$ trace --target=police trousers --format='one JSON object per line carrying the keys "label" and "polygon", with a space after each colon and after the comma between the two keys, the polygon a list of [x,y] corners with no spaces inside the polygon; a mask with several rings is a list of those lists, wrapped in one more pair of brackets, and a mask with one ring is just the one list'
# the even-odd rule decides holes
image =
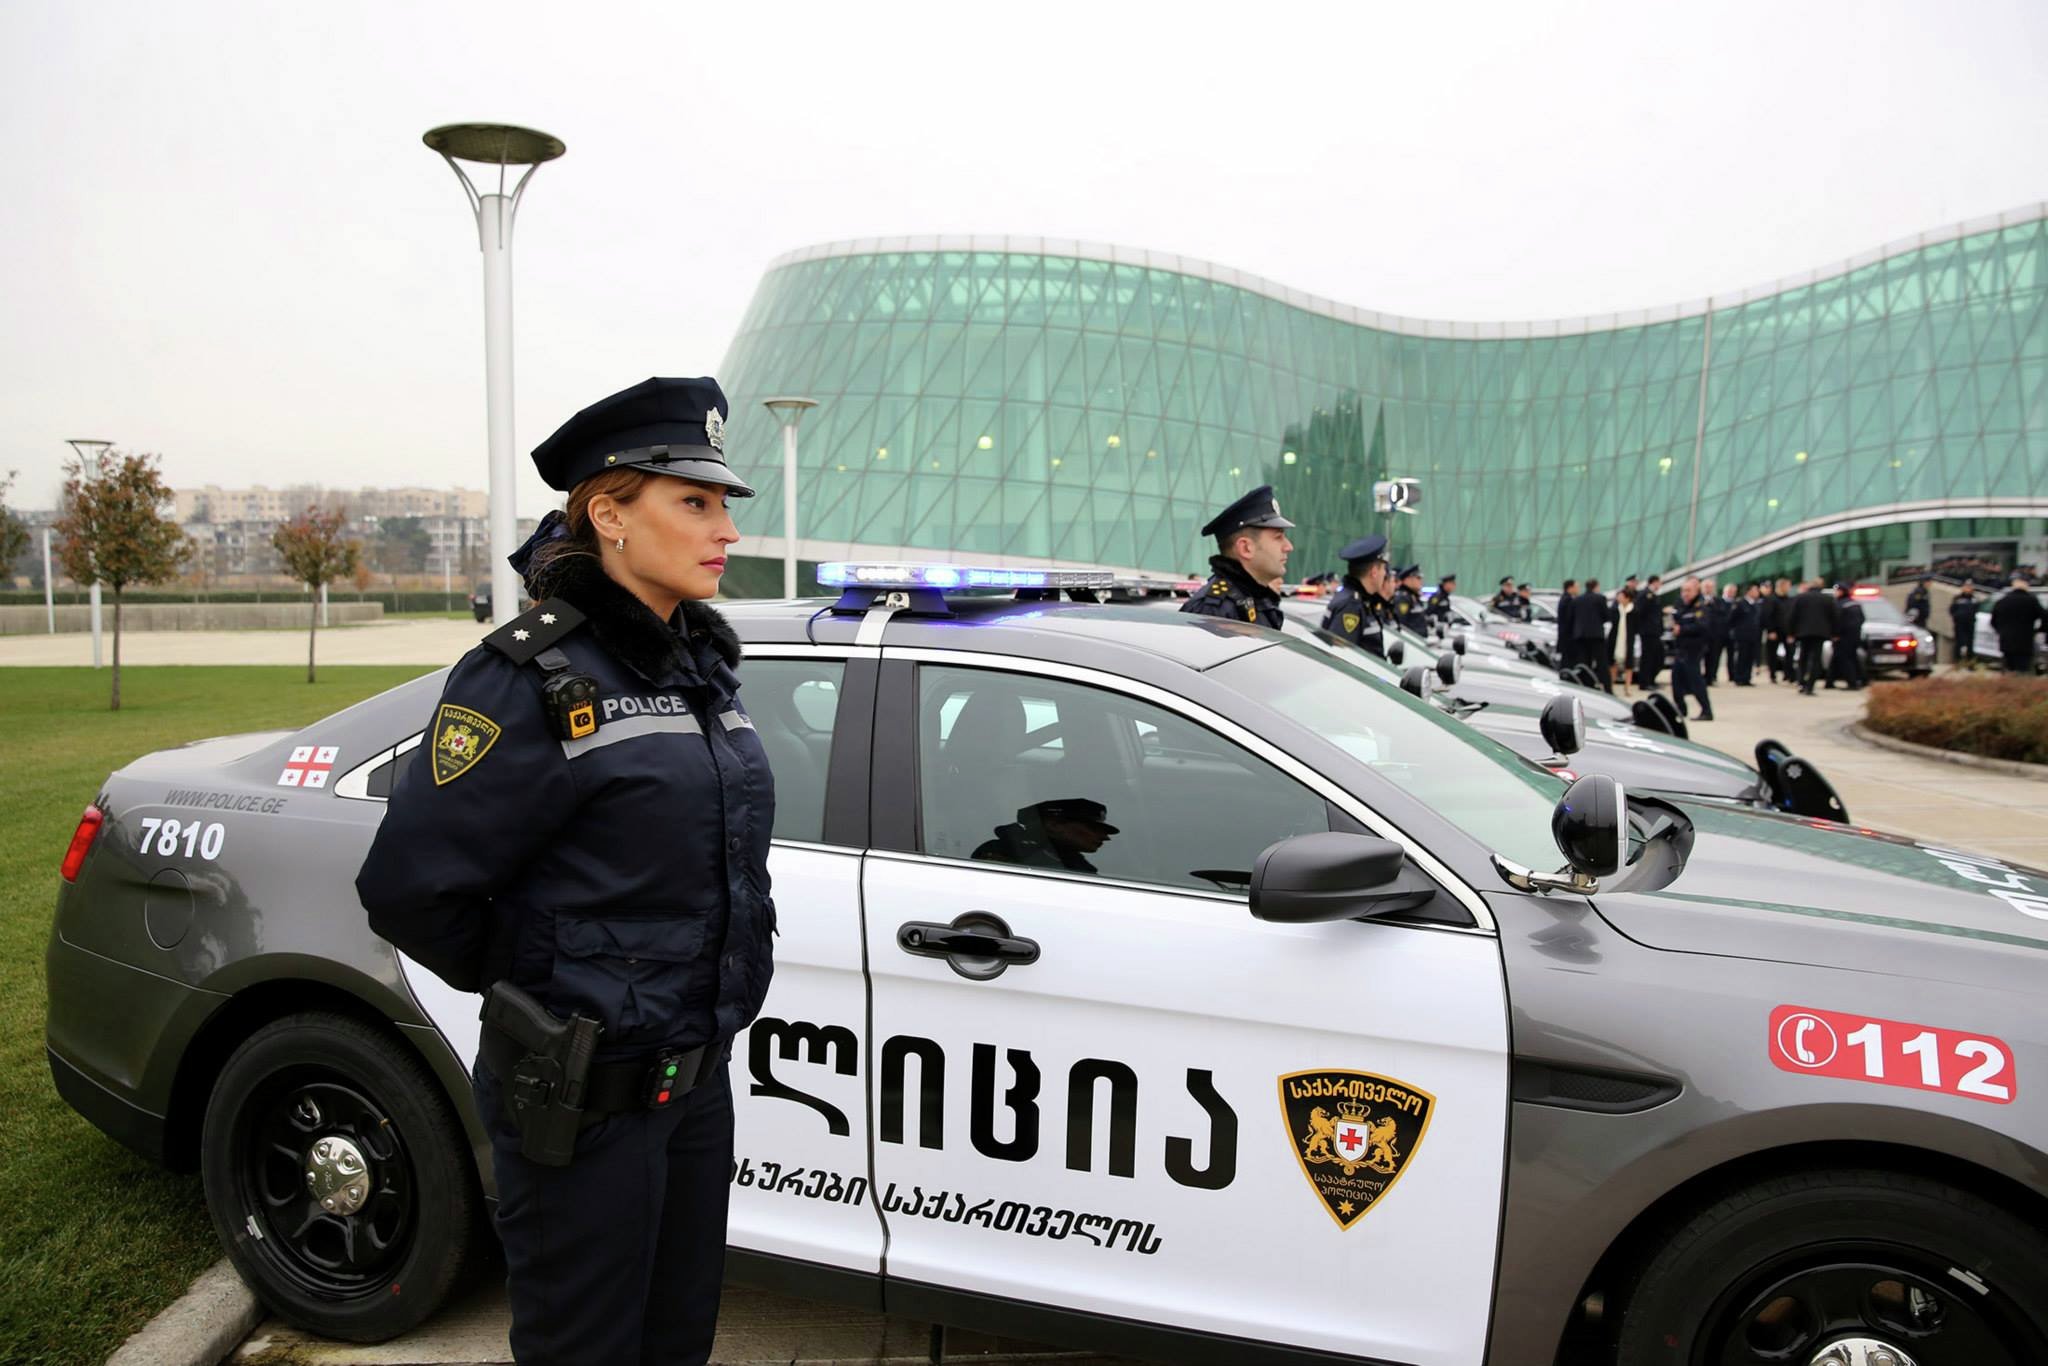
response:
{"label": "police trousers", "polygon": [[720,1300],[734,1140],[734,1112],[726,1065],[667,1109],[616,1114],[582,1131],[573,1163],[563,1168],[535,1164],[520,1155],[518,1134],[501,1102],[499,1084],[485,1066],[474,1068],[472,1089],[490,1136],[498,1198],[495,1221],[507,1261],[513,1355],[520,1366],[698,1366],[710,1360]]}
{"label": "police trousers", "polygon": [[1688,696],[1696,701],[1699,709],[1697,715],[1703,719],[1712,719],[1712,711],[1704,675],[1704,650],[1698,647],[1681,646],[1674,653],[1672,660],[1672,687],[1675,704],[1681,716],[1685,715]]}

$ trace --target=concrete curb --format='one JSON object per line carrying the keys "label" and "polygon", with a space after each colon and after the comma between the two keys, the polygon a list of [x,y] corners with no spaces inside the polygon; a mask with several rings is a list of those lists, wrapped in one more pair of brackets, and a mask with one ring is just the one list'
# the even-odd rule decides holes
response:
{"label": "concrete curb", "polygon": [[257,1325],[262,1314],[256,1298],[225,1257],[196,1278],[189,1290],[132,1336],[107,1359],[106,1366],[215,1366],[239,1345]]}
{"label": "concrete curb", "polygon": [[1904,741],[1869,729],[1859,723],[1852,723],[1844,728],[1844,734],[1867,745],[1917,757],[2015,776],[2048,783],[2048,765],[1980,756]]}

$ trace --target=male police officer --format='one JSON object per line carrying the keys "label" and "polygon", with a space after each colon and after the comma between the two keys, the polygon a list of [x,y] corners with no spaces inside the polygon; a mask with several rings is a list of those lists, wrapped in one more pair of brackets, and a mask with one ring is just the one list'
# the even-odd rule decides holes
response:
{"label": "male police officer", "polygon": [[1929,590],[1930,576],[1921,576],[1905,600],[1905,614],[1915,626],[1923,630],[1927,629],[1931,613],[1931,596]]}
{"label": "male police officer", "polygon": [[1490,608],[1497,613],[1511,620],[1520,620],[1521,602],[1515,591],[1513,578],[1510,574],[1500,580],[1498,590],[1489,603]]}
{"label": "male police officer", "polygon": [[1393,593],[1392,610],[1396,623],[1420,632],[1424,629],[1423,615],[1422,578],[1419,564],[1412,564],[1398,571],[1398,584]]}
{"label": "male police officer", "polygon": [[2034,638],[2048,619],[2048,614],[2031,592],[2028,578],[2016,572],[2011,578],[2009,591],[1994,604],[1989,618],[1998,637],[2005,671],[2018,674],[2033,673],[2035,651]]}
{"label": "male police officer", "polygon": [[1283,579],[1287,561],[1293,547],[1285,532],[1296,524],[1282,516],[1271,485],[1263,485],[1233,502],[1201,529],[1201,535],[1215,537],[1219,552],[1211,557],[1212,575],[1181,608],[1182,612],[1259,623],[1278,630],[1283,623],[1279,596],[1270,585]]}
{"label": "male police officer", "polygon": [[1688,695],[1697,701],[1699,708],[1696,719],[1706,721],[1714,720],[1704,674],[1708,638],[1700,580],[1689,576],[1682,583],[1679,601],[1672,610],[1674,649],[1672,683],[1675,703],[1683,717]]}
{"label": "male police officer", "polygon": [[1452,610],[1452,596],[1457,590],[1457,575],[1453,573],[1441,577],[1435,594],[1429,601],[1426,609],[1427,615],[1436,621],[1448,625]]}
{"label": "male police officer", "polygon": [[1375,655],[1384,657],[1385,601],[1382,590],[1388,567],[1385,558],[1387,537],[1375,534],[1363,537],[1345,546],[1340,553],[1348,567],[1339,592],[1331,601],[1322,623],[1322,628],[1339,635]]}

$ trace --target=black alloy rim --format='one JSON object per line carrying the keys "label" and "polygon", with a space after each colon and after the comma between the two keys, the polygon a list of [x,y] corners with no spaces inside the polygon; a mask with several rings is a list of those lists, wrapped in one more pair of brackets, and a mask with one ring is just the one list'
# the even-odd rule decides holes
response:
{"label": "black alloy rim", "polygon": [[[375,1098],[340,1074],[322,1068],[300,1067],[274,1073],[244,1102],[235,1124],[234,1161],[240,1203],[260,1233],[243,1245],[299,1290],[318,1299],[346,1299],[382,1292],[408,1249],[417,1222],[413,1163],[395,1124]],[[309,1192],[305,1169],[308,1152],[317,1140],[343,1138],[360,1150],[370,1170],[371,1188],[361,1208],[348,1216],[330,1212]]]}
{"label": "black alloy rim", "polygon": [[1755,1266],[1720,1295],[1710,1309],[1691,1357],[1692,1366],[1804,1366],[1832,1343],[1853,1338],[1874,1339],[1901,1350],[1918,1366],[2026,1366],[2048,1360],[2047,1346],[2015,1304],[1994,1284],[1979,1290],[1950,1261],[1918,1249],[1859,1240],[1791,1251]]}

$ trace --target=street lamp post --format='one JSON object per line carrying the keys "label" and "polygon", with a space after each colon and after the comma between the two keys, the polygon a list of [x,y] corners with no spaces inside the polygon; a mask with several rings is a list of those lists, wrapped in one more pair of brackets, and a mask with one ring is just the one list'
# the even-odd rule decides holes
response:
{"label": "street lamp post", "polygon": [[[493,622],[502,624],[517,614],[518,580],[507,559],[516,539],[516,467],[514,454],[511,293],[511,244],[516,210],[527,184],[538,165],[562,156],[566,149],[561,140],[534,130],[502,124],[455,124],[434,128],[422,137],[426,145],[442,155],[459,179],[475,214],[484,261],[490,541],[494,552],[491,576]],[[457,161],[497,166],[496,191],[481,193]],[[506,167],[526,168],[509,194],[505,192]]]}
{"label": "street lamp post", "polygon": [[[102,457],[113,443],[107,440],[93,439],[66,439],[79,458],[82,471],[88,479],[96,482],[99,477]],[[90,625],[92,641],[92,666],[96,669],[102,666],[102,599],[99,578],[96,568],[90,588]]]}
{"label": "street lamp post", "polygon": [[811,398],[786,396],[765,399],[764,404],[780,421],[783,440],[783,496],[784,598],[797,597],[796,513],[797,485],[797,428],[804,414],[817,403]]}

